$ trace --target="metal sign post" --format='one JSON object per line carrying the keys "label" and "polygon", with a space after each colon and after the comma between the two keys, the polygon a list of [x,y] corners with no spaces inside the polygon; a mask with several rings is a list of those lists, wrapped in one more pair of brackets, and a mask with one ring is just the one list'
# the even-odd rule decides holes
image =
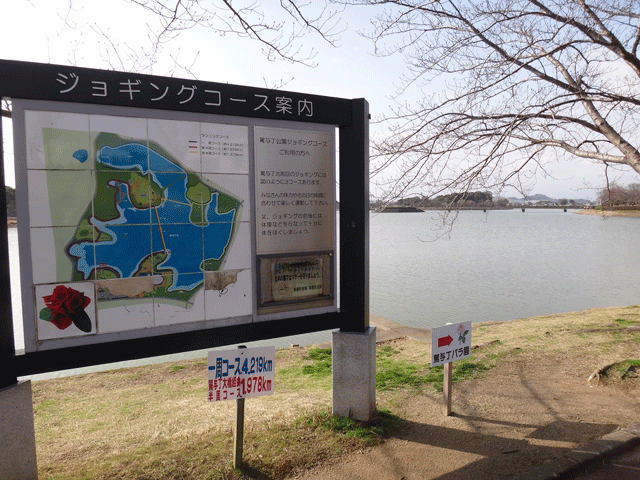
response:
{"label": "metal sign post", "polygon": [[0,196],[0,285],[4,285],[0,292],[0,358],[3,365],[9,365],[9,369],[5,367],[0,370],[0,388],[14,385],[17,381],[17,377],[15,372],[13,358],[15,354],[14,336],[12,316],[12,310],[10,282],[10,265],[8,247],[6,192],[4,177],[4,162],[3,141],[2,122],[0,116],[0,185],[2,185],[2,192]]}
{"label": "metal sign post", "polygon": [[[244,416],[245,398],[240,398],[236,400],[236,423],[234,437],[234,458],[233,465],[234,469],[240,468],[242,464],[244,431]],[[240,345],[238,349],[246,349],[246,345]]]}
{"label": "metal sign post", "polygon": [[245,398],[236,400],[236,425],[234,437],[234,455],[233,468],[236,469],[240,468],[242,464],[243,450],[244,424],[244,414]]}

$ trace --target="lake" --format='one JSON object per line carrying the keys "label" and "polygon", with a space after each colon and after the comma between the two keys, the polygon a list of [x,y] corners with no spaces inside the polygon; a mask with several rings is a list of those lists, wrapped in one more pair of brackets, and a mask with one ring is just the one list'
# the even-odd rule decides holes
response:
{"label": "lake", "polygon": [[498,211],[461,211],[450,232],[439,228],[438,212],[380,214],[370,217],[370,312],[408,326],[429,328],[450,322],[506,320],[599,307],[624,306],[640,303],[640,218],[604,217],[593,215],[580,215],[558,209],[518,209]]}
{"label": "lake", "polygon": [[[602,307],[640,304],[640,218],[603,217],[576,214],[558,209],[516,209],[501,211],[461,211],[451,230],[440,228],[439,212],[370,214],[370,304],[372,313],[408,326],[426,328],[462,321],[504,321],[533,316]],[[19,290],[16,229],[9,229],[15,331],[18,348],[23,348],[22,327],[16,320],[21,317]],[[330,339],[328,331],[265,342],[276,347],[324,342]],[[191,352],[182,358],[202,357],[204,352]]]}

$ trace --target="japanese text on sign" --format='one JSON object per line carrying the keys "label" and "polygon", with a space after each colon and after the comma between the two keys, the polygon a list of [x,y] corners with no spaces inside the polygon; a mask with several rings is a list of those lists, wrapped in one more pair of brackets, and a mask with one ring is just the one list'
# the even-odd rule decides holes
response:
{"label": "japanese text on sign", "polygon": [[242,349],[214,352],[208,352],[208,402],[238,399],[273,394],[274,384],[275,347],[265,347],[261,348]]}
{"label": "japanese text on sign", "polygon": [[334,230],[333,220],[335,208],[334,193],[334,157],[332,137],[329,133],[256,127],[254,141],[256,160],[256,206],[258,215],[257,242],[259,254],[288,253],[306,251],[333,250]]}
{"label": "japanese text on sign", "polygon": [[57,90],[62,97],[72,94],[77,89],[89,90],[92,98],[106,98],[117,96],[132,102],[140,97],[147,101],[154,102],[173,103],[178,105],[195,104],[202,106],[210,107],[212,112],[223,104],[248,106],[255,112],[263,110],[267,112],[274,112],[281,115],[285,118],[314,117],[313,101],[306,98],[293,98],[277,94],[269,95],[254,93],[248,93],[243,96],[237,94],[231,95],[222,90],[208,88],[194,84],[180,83],[162,84],[160,80],[151,81],[145,76],[137,77],[133,76],[119,81],[112,80],[108,81],[101,80],[70,71],[59,71],[53,80],[57,83]]}
{"label": "japanese text on sign", "polygon": [[323,267],[321,258],[308,258],[296,261],[279,261],[272,264],[272,292],[274,300],[283,300],[295,298],[319,296],[323,294]]}
{"label": "japanese text on sign", "polygon": [[456,324],[451,324],[432,329],[431,362],[431,367],[470,357],[471,351],[471,322],[463,322]]}

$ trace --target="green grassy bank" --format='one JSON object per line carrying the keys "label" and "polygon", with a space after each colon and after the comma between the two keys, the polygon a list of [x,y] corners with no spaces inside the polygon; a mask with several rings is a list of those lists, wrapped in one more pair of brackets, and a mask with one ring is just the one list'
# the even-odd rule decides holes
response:
{"label": "green grassy bank", "polygon": [[[246,400],[245,469],[235,472],[231,466],[235,401],[207,403],[206,360],[198,360],[130,368],[34,382],[32,386],[39,473],[41,479],[197,479],[282,478],[352,451],[379,443],[403,423],[403,405],[407,398],[436,393],[442,390],[442,368],[430,368],[430,344],[410,339],[397,339],[377,346],[377,395],[379,414],[371,424],[363,424],[330,416],[331,394],[330,350],[310,347],[295,347],[278,350],[276,354],[275,394]],[[576,355],[576,359],[599,367],[610,363],[611,367],[599,373],[603,380],[618,381],[634,377],[636,367],[640,368],[640,306],[599,309],[504,322],[473,324],[473,357],[454,364],[454,382],[466,382],[474,378],[491,376],[500,363],[519,356],[558,353]]]}

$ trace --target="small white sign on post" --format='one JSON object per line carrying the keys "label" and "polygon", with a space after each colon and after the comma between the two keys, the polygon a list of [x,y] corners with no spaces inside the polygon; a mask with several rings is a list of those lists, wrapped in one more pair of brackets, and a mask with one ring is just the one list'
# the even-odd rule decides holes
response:
{"label": "small white sign on post", "polygon": [[244,398],[273,394],[275,357],[275,347],[247,348],[241,345],[239,349],[208,352],[208,401],[213,402],[227,400],[236,400],[236,425],[234,439],[234,457],[233,464],[234,468],[239,468],[242,464],[244,428]]}
{"label": "small white sign on post", "polygon": [[208,401],[212,402],[227,400],[235,400],[252,397],[273,394],[274,388],[275,347],[262,347],[258,348],[248,348],[208,352]]}
{"label": "small white sign on post", "polygon": [[432,329],[431,356],[431,366],[437,366],[470,357],[471,353],[471,321],[454,324],[450,324]]}
{"label": "small white sign on post", "polygon": [[450,324],[432,329],[431,366],[444,365],[443,391],[443,414],[448,417],[451,413],[452,383],[452,362],[470,357],[471,353],[471,322],[462,322],[455,324]]}

